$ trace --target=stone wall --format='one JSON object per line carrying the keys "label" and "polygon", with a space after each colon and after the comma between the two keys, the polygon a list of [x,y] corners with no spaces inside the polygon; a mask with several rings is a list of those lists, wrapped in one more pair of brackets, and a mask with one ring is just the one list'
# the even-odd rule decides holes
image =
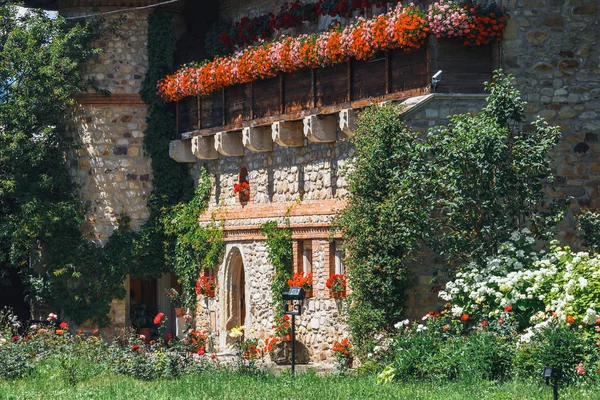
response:
{"label": "stone wall", "polygon": [[[216,274],[219,284],[215,298],[199,298],[196,322],[200,326],[212,320],[215,325],[211,327],[218,335],[221,349],[226,350],[228,328],[240,324],[241,319],[235,320],[230,327],[226,326],[228,315],[227,308],[232,306],[229,302],[228,290],[235,290],[235,284],[227,282],[230,269],[236,267],[228,263],[231,252],[238,251],[242,254],[245,276],[246,308],[245,323],[246,331],[256,330],[248,336],[263,339],[275,333],[273,297],[269,288],[274,271],[267,258],[267,248],[264,241],[228,242],[226,251],[225,262],[218,269]],[[330,243],[326,240],[312,240],[314,284],[313,296],[305,301],[302,315],[296,318],[296,331],[297,339],[308,351],[310,358],[314,361],[327,360],[331,355],[331,348],[334,342],[348,335],[343,316],[343,301],[329,298],[329,292],[324,283],[329,276],[330,257],[329,253]]]}
{"label": "stone wall", "polygon": [[[600,163],[598,159],[600,152],[600,124],[598,117],[600,110],[600,23],[599,18],[600,6],[596,0],[505,0],[504,4],[508,6],[512,14],[502,44],[502,65],[506,72],[513,74],[524,99],[528,102],[527,111],[529,119],[539,114],[551,124],[560,126],[563,136],[553,155],[553,167],[558,177],[556,188],[548,194],[553,198],[571,196],[576,200],[571,204],[574,211],[581,207],[598,208],[600,204]],[[575,224],[571,214],[560,227],[559,239],[570,244],[575,238],[573,234]]]}
{"label": "stone wall", "polygon": [[[86,230],[90,238],[100,244],[104,244],[117,226],[120,216],[131,217],[133,229],[137,229],[147,220],[149,213],[145,202],[150,192],[152,176],[150,162],[143,152],[143,133],[146,128],[146,107],[137,94],[148,66],[146,51],[147,35],[147,10],[107,18],[112,21],[120,16],[124,18],[116,34],[109,34],[96,44],[103,50],[97,59],[87,62],[85,78],[96,80],[100,88],[108,90],[111,94],[107,97],[93,93],[81,95],[77,100],[79,104],[75,113],[76,139],[81,146],[71,158],[71,173],[76,183],[80,185],[80,194],[88,209]],[[75,11],[70,10],[69,15],[85,13],[81,10]]]}
{"label": "stone wall", "polygon": [[[88,93],[78,96],[74,118],[74,138],[81,147],[67,158],[73,180],[80,186],[80,197],[87,207],[86,221],[83,228],[88,237],[99,245],[105,245],[117,225],[120,218],[126,216],[131,218],[131,227],[136,231],[150,216],[145,202],[152,189],[152,172],[149,158],[145,156],[142,143],[146,122],[147,107],[138,94],[149,63],[146,50],[149,10],[107,15],[107,23],[122,18],[116,33],[108,33],[95,44],[102,49],[102,53],[95,59],[87,61],[84,79],[93,79],[100,88],[111,92],[108,97],[98,93]],[[129,300],[127,296],[124,300],[114,300],[109,316],[112,322],[112,328],[127,326],[129,318]],[[91,8],[83,6],[61,10],[61,14],[69,16],[84,15],[92,12]]]}

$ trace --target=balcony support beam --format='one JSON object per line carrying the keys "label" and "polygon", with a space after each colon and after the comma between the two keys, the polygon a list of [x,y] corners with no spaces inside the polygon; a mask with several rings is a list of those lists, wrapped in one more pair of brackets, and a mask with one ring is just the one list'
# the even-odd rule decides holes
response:
{"label": "balcony support beam", "polygon": [[281,146],[288,147],[299,147],[304,145],[303,124],[299,121],[277,121],[272,124],[272,140]]}
{"label": "balcony support beam", "polygon": [[215,150],[214,141],[214,135],[208,136],[196,136],[192,137],[191,144],[192,151],[195,156],[200,159],[205,160],[213,160],[219,158],[219,153]]}
{"label": "balcony support beam", "polygon": [[330,142],[335,142],[337,137],[337,124],[336,117],[332,115],[316,116],[318,115],[312,115],[304,118],[303,122],[304,124],[304,134],[308,139],[310,141],[315,143]]}
{"label": "balcony support beam", "polygon": [[192,151],[192,145],[190,140],[171,140],[169,146],[169,156],[174,160],[179,163],[195,163],[197,160]]}
{"label": "balcony support beam", "polygon": [[254,152],[263,152],[272,151],[273,147],[273,141],[271,137],[271,127],[267,126],[258,126],[254,127],[247,127],[243,128],[242,135],[243,146]]}
{"label": "balcony support beam", "polygon": [[356,129],[356,112],[352,109],[342,109],[339,113],[339,126],[340,130],[344,132],[347,136],[352,137]]}
{"label": "balcony support beam", "polygon": [[225,156],[244,156],[244,148],[242,140],[242,131],[238,131],[234,131],[220,132],[215,134],[214,143],[215,150],[219,153]]}

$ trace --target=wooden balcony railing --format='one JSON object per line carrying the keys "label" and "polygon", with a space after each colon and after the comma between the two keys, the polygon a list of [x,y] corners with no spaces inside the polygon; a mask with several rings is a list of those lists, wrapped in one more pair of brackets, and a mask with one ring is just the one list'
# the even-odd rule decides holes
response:
{"label": "wooden balcony railing", "polygon": [[442,93],[479,93],[483,91],[483,82],[491,78],[492,69],[497,67],[496,44],[471,48],[465,47],[457,40],[438,40],[432,35],[423,48],[412,52],[394,51],[385,52],[368,61],[353,61],[327,68],[309,69],[281,75],[275,78],[229,87],[206,96],[188,97],[177,104],[178,131],[186,137],[196,134],[207,134],[238,129],[250,125],[265,125],[281,119],[297,119],[310,114],[323,114],[332,113],[344,108],[357,108],[372,102],[401,99],[431,91],[431,76],[439,70],[443,70],[443,78],[434,91]]}

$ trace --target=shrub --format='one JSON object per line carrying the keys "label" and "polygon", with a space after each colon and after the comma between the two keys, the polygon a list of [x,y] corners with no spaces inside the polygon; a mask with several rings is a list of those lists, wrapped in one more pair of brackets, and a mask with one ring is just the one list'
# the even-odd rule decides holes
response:
{"label": "shrub", "polygon": [[551,242],[550,251],[531,252],[534,239],[515,232],[509,241],[502,245],[497,255],[489,258],[482,264],[472,263],[466,266],[457,274],[456,279],[446,285],[446,290],[440,293],[440,297],[453,303],[452,311],[456,316],[465,313],[479,315],[498,315],[509,308],[516,314],[522,327],[529,326],[531,318],[547,311],[554,312],[559,319],[573,318],[575,322],[592,326],[598,317],[600,302],[600,255],[593,256],[585,252],[573,253],[569,247],[559,247],[556,241]]}
{"label": "shrub", "polygon": [[[567,382],[572,382],[578,379],[584,378],[584,374],[593,379],[600,379],[599,361],[600,361],[597,343],[592,337],[574,326],[554,318],[550,318],[530,329],[522,338],[517,350],[514,364],[518,374],[528,377],[539,375],[545,366],[551,366],[558,379]],[[599,340],[600,336],[596,335]]]}
{"label": "shrub", "polygon": [[429,315],[425,324],[415,324],[407,327],[398,334],[391,348],[394,358],[390,367],[380,374],[380,381],[389,381],[400,378],[405,379],[417,378],[434,379],[474,379],[503,380],[509,378],[512,370],[512,359],[514,352],[514,343],[510,340],[513,336],[510,321],[482,321],[473,327],[468,319],[461,320],[442,315]]}

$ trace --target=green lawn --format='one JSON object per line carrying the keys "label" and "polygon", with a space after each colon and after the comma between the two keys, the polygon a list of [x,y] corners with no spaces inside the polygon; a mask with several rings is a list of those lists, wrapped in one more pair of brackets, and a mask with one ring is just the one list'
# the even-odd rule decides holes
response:
{"label": "green lawn", "polygon": [[[479,399],[552,399],[552,393],[550,389],[536,382],[519,381],[497,384],[486,382],[478,382],[471,384],[464,382],[443,383],[439,382],[400,383],[389,385],[376,385],[374,378],[368,377],[333,376],[321,377],[311,373],[299,375],[293,380],[288,376],[246,376],[223,372],[215,372],[192,376],[186,376],[176,380],[145,382],[126,377],[106,374],[103,366],[87,366],[81,371],[80,382],[74,387],[67,386],[56,363],[46,363],[38,367],[33,375],[25,379],[14,381],[0,381],[0,399],[7,399],[278,399],[412,399],[455,399],[460,400]],[[580,387],[561,390],[561,399],[600,399],[600,387]]]}

